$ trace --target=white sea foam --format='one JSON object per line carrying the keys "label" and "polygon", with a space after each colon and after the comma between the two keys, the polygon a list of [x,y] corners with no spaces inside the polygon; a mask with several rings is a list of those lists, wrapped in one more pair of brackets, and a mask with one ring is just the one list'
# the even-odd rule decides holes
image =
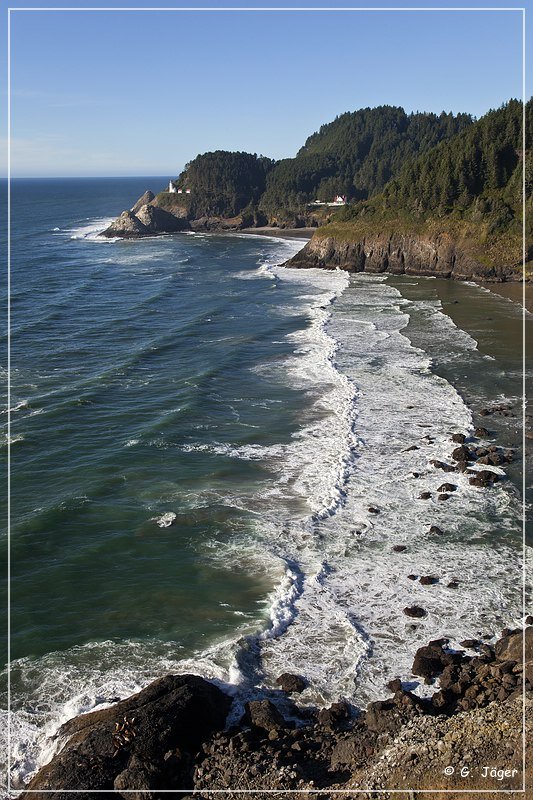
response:
{"label": "white sea foam", "polygon": [[60,232],[67,235],[72,239],[85,239],[91,241],[106,242],[115,241],[115,239],[103,238],[99,235],[114,221],[114,217],[105,217],[87,220],[86,223],[70,228],[64,229]]}
{"label": "white sea foam", "polygon": [[167,512],[159,516],[152,518],[152,521],[155,521],[158,526],[162,528],[166,528],[171,526],[175,521],[178,515],[174,512]]}
{"label": "white sea foam", "polygon": [[[307,695],[319,703],[345,694],[361,702],[381,696],[387,680],[399,674],[406,678],[417,646],[445,634],[456,640],[516,622],[520,604],[516,578],[519,573],[519,551],[516,545],[518,502],[504,486],[487,491],[471,487],[465,474],[454,474],[452,479],[429,465],[432,459],[446,459],[453,448],[450,435],[472,429],[471,414],[451,384],[431,372],[431,361],[423,351],[413,347],[401,331],[410,319],[403,309],[408,305],[393,288],[373,276],[357,276],[338,301],[326,334],[337,339],[336,364],[354,388],[352,399],[358,414],[344,415],[344,445],[351,441],[355,460],[347,459],[344,473],[336,479],[343,498],[333,517],[315,520],[311,535],[304,539],[303,530],[292,529],[283,544],[305,571],[302,589],[292,603],[293,620],[283,635],[262,644],[263,667],[270,680],[287,668],[305,674],[314,688]],[[438,334],[446,340],[453,326],[437,306],[429,307]],[[328,467],[328,430],[313,440],[315,458]],[[403,614],[403,608],[416,602],[429,612],[423,620],[414,623]],[[438,487],[448,480],[459,488],[447,502],[437,501]],[[407,578],[409,573],[438,575],[440,582],[429,587]],[[475,341],[458,335],[457,339],[465,351],[475,349]],[[446,531],[444,539],[427,534],[432,523]],[[394,543],[407,544],[406,554],[392,552]],[[417,498],[424,489],[433,492],[429,502]],[[455,576],[460,580],[457,590],[446,586]],[[347,402],[341,383],[337,384],[340,398]],[[496,537],[492,520],[499,520]],[[296,381],[306,382],[296,371]],[[375,506],[380,514],[369,512]]]}

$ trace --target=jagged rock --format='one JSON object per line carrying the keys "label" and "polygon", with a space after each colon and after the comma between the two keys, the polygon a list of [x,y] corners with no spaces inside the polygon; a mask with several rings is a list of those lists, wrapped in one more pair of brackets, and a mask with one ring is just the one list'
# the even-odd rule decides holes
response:
{"label": "jagged rock", "polygon": [[120,796],[126,799],[137,800],[156,800],[157,794],[152,789],[158,785],[159,772],[150,765],[144,765],[136,756],[132,756],[126,768],[118,774],[114,781],[114,788]]}
{"label": "jagged rock", "polygon": [[485,439],[489,438],[490,434],[488,430],[484,427],[476,427],[474,431],[474,435],[476,438]]}
{"label": "jagged rock", "polygon": [[443,671],[445,665],[443,663],[443,652],[442,647],[434,646],[423,646],[417,650],[411,670],[413,674],[424,678],[426,683],[430,683],[435,677]]}
{"label": "jagged rock", "polygon": [[290,673],[284,673],[276,679],[276,683],[281,687],[282,691],[290,693],[294,692],[299,693],[303,691],[306,687],[306,681],[300,676]]}
{"label": "jagged rock", "polygon": [[408,577],[408,579],[413,581],[418,579],[417,578],[418,576],[414,574],[410,574],[406,577]]}
{"label": "jagged rock", "polygon": [[429,527],[429,533],[431,534],[440,535],[444,535],[444,533],[440,527],[433,525]]}
{"label": "jagged rock", "polygon": [[419,496],[419,499],[426,500],[431,498],[431,492],[427,491],[423,491]]}
{"label": "jagged rock", "polygon": [[135,238],[150,235],[150,230],[130,211],[125,211],[106,229],[100,235],[105,237],[112,238],[118,237],[123,238]]}
{"label": "jagged rock", "polygon": [[427,611],[419,606],[410,606],[412,607],[407,607],[402,610],[404,614],[410,617],[417,618],[421,618],[427,615]]}
{"label": "jagged rock", "polygon": [[171,233],[190,229],[189,223],[184,219],[179,219],[174,215],[163,209],[153,205],[143,205],[138,211],[136,217],[153,233]]}
{"label": "jagged rock", "polygon": [[253,727],[268,732],[287,728],[287,722],[273,703],[267,699],[262,700],[254,700],[247,703],[245,707],[245,721]]}
{"label": "jagged rock", "polygon": [[429,460],[433,466],[446,472],[453,472],[456,468],[452,465],[446,463],[436,459]]}
{"label": "jagged rock", "polygon": [[425,575],[427,576],[421,576],[420,579],[420,583],[423,585],[433,585],[439,582],[439,581],[438,577],[429,575]]}
{"label": "jagged rock", "polygon": [[150,190],[146,190],[144,193],[137,201],[131,209],[132,214],[136,214],[143,206],[152,202],[155,198],[154,193]]}
{"label": "jagged rock", "polygon": [[464,434],[456,433],[454,434],[453,434],[451,438],[453,442],[460,444],[464,444],[466,440],[466,436]]}
{"label": "jagged rock", "polygon": [[437,498],[439,502],[440,501],[445,501],[449,499],[451,495],[449,494],[443,493],[445,494],[439,494]]}
{"label": "jagged rock", "polygon": [[444,483],[436,490],[439,492],[453,492],[457,490],[457,485],[449,483]]}
{"label": "jagged rock", "polygon": [[368,509],[369,513],[375,514],[379,514],[380,512],[380,511],[377,507],[373,506],[369,506]]}
{"label": "jagged rock", "polygon": [[461,445],[453,450],[451,456],[455,461],[459,462],[468,461],[472,459],[472,454],[469,448],[463,445]]}
{"label": "jagged rock", "polygon": [[[66,745],[50,762],[40,770],[27,787],[35,793],[22,795],[28,800],[61,800],[62,796],[50,790],[59,789],[87,790],[76,795],[78,799],[93,800],[93,790],[108,790],[111,799],[116,779],[123,789],[133,778],[131,771],[142,776],[143,785],[150,789],[166,786],[168,779],[164,754],[177,748],[193,752],[216,730],[223,728],[232,700],[219,689],[198,676],[190,675],[169,675],[154,682],[140,692],[106,709],[79,716],[62,726],[58,736],[68,738]],[[171,788],[189,788],[178,785]],[[39,794],[46,790],[52,793]]]}
{"label": "jagged rock", "polygon": [[461,646],[469,649],[477,647],[480,643],[479,640],[475,639],[467,639],[460,642]]}
{"label": "jagged rock", "polygon": [[533,626],[527,626],[525,630],[517,629],[508,635],[500,639],[495,645],[495,656],[498,661],[514,661],[518,663],[523,663],[523,659],[524,637],[525,639],[525,662],[533,661]]}
{"label": "jagged rock", "polygon": [[403,552],[407,550],[407,546],[405,545],[394,545],[392,549],[394,553],[395,552]]}
{"label": "jagged rock", "polygon": [[324,726],[332,729],[336,729],[350,718],[350,705],[344,701],[340,701],[332,704],[329,708],[320,709],[318,716],[319,723]]}
{"label": "jagged rock", "polygon": [[469,483],[474,486],[485,488],[489,487],[495,483],[499,480],[498,474],[492,471],[482,470],[483,471],[476,472],[473,476],[469,478]]}
{"label": "jagged rock", "polygon": [[402,687],[402,681],[398,678],[392,680],[387,684],[387,688],[394,693],[401,691]]}

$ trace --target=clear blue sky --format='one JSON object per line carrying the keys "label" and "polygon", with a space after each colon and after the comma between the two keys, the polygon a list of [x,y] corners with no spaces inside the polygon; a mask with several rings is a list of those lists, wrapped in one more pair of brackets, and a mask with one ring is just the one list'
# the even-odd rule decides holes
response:
{"label": "clear blue sky", "polygon": [[246,150],[279,158],[293,155],[309,134],[344,111],[383,104],[401,105],[407,110],[466,111],[478,116],[512,97],[522,97],[521,13],[513,12],[375,12],[127,12],[20,11],[12,13],[12,170],[17,176],[174,175],[199,152],[216,149]]}

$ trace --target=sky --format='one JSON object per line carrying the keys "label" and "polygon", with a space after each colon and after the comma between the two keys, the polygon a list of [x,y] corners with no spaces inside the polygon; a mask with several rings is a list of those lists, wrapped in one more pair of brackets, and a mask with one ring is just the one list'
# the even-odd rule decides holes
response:
{"label": "sky", "polygon": [[[384,104],[402,106],[407,110],[468,112],[478,117],[512,97],[522,97],[522,13],[514,11],[232,11],[11,11],[11,175],[21,177],[155,175],[175,176],[197,153],[218,149],[243,150],[277,158],[292,157],[310,134],[345,111]],[[73,1],[69,7],[82,8],[84,4]]]}

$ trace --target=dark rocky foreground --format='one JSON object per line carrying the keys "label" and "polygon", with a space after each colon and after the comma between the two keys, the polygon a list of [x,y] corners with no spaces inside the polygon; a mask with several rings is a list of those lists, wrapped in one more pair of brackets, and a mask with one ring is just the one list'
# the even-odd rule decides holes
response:
{"label": "dark rocky foreground", "polygon": [[[227,730],[224,726],[232,701],[222,690],[195,675],[169,675],[158,680],[139,693],[104,710],[83,715],[66,723],[57,735],[66,742],[60,752],[33,779],[22,796],[25,800],[69,797],[53,790],[86,790],[71,796],[90,800],[95,790],[109,790],[98,797],[164,798],[159,789],[187,790],[201,797],[209,797],[212,789],[291,789],[319,792],[326,798],[333,788],[393,788],[430,786],[453,788],[465,787],[461,769],[477,774],[470,787],[519,789],[521,785],[521,735],[522,691],[525,686],[527,711],[533,706],[533,626],[506,632],[494,646],[472,640],[462,643],[471,653],[449,649],[447,640],[434,641],[417,651],[412,668],[413,678],[438,689],[424,698],[413,694],[399,679],[389,683],[389,698],[369,704],[361,713],[343,700],[326,709],[300,708],[293,699],[304,686],[297,675],[279,676],[278,705],[274,691],[268,697],[247,702],[241,722]],[[480,774],[486,764],[495,769],[495,776]],[[443,769],[454,766],[454,776],[445,779]],[[498,769],[510,772],[499,778]]]}
{"label": "dark rocky foreground", "polygon": [[286,266],[301,268],[322,268],[331,269],[340,268],[350,272],[405,274],[490,282],[519,281],[523,278],[522,266],[517,264],[494,266],[484,262],[449,235],[442,233],[438,235],[394,234],[383,233],[350,238],[315,234],[305,247],[287,262]]}

